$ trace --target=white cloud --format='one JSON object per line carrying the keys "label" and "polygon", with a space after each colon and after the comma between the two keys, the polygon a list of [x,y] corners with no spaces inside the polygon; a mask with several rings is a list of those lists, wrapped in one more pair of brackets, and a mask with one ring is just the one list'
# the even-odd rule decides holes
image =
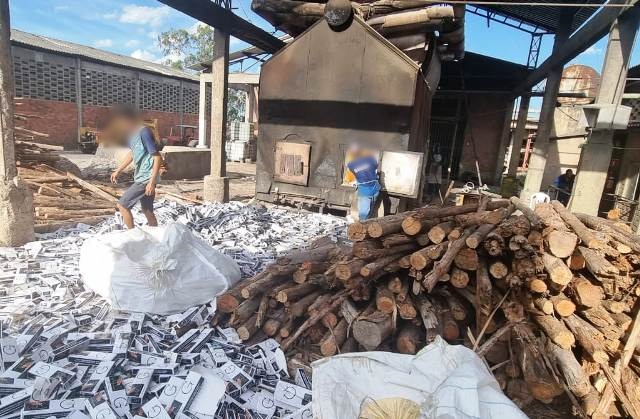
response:
{"label": "white cloud", "polygon": [[128,40],[125,44],[125,47],[129,48],[133,48],[138,46],[140,43],[140,41],[136,39],[130,39],[132,40]]}
{"label": "white cloud", "polygon": [[598,47],[592,45],[583,52],[583,54],[588,55],[599,55],[603,52],[602,48],[598,48]]}
{"label": "white cloud", "polygon": [[127,23],[144,25],[148,25],[156,27],[161,26],[171,13],[171,9],[167,6],[152,7],[144,6],[140,6],[131,4],[123,7],[122,12],[118,20],[123,23]]}
{"label": "white cloud", "polygon": [[93,45],[98,48],[108,48],[113,46],[113,40],[109,39],[98,39],[100,40],[96,40]]}
{"label": "white cloud", "polygon": [[54,11],[57,12],[61,11],[65,11],[69,9],[69,6],[67,5],[59,5],[54,7]]}
{"label": "white cloud", "polygon": [[120,14],[116,11],[112,11],[114,12],[107,13],[102,15],[102,19],[103,18],[107,20],[111,20],[116,19],[119,15]]}
{"label": "white cloud", "polygon": [[131,57],[142,60],[149,61],[156,61],[157,57],[152,53],[146,50],[140,49],[136,50],[130,54]]}
{"label": "white cloud", "polygon": [[159,35],[159,32],[155,31],[150,31],[152,32],[148,32],[147,35],[148,37],[154,40],[158,40],[157,39]]}

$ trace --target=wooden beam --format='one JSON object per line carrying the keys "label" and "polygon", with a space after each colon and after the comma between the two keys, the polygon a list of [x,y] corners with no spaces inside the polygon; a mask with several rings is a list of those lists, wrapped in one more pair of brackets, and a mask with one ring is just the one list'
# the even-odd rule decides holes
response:
{"label": "wooden beam", "polygon": [[630,8],[610,7],[604,7],[568,39],[558,51],[554,53],[548,58],[538,67],[513,91],[516,96],[528,90],[546,78],[550,71],[554,69],[562,66],[573,59],[608,33],[613,22],[620,16],[628,12],[631,7],[636,5],[638,0],[609,0],[608,4],[629,4]]}
{"label": "wooden beam", "polygon": [[209,0],[159,0],[160,2],[169,6],[206,24],[222,31],[259,48],[268,53],[274,53],[281,49],[285,44],[284,42],[260,28],[246,21],[235,14],[231,11],[220,6]]}

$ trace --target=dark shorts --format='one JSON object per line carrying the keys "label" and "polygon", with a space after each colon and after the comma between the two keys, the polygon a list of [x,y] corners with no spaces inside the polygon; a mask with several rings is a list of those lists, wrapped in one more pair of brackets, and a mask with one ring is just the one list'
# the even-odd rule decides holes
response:
{"label": "dark shorts", "polygon": [[155,193],[153,196],[149,196],[145,195],[145,190],[148,183],[134,183],[128,188],[119,200],[119,204],[125,208],[130,209],[139,201],[143,210],[148,210],[153,211],[153,206],[155,197]]}

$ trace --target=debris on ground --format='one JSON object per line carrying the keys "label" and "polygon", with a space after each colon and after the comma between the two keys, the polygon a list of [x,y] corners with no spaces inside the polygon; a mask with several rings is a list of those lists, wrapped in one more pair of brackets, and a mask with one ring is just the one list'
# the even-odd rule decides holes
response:
{"label": "debris on ground", "polygon": [[349,225],[348,235],[354,242],[352,247],[330,244],[283,256],[249,280],[244,281],[217,299],[219,312],[227,314],[229,324],[237,329],[241,340],[264,334],[280,341],[287,354],[308,362],[339,353],[380,350],[414,354],[439,335],[449,342],[470,346],[485,360],[503,390],[521,407],[535,399],[546,403],[567,392],[577,411],[590,415],[605,412],[620,390],[627,388],[622,407],[632,413],[637,399],[631,389],[640,379],[628,364],[639,366],[631,355],[640,330],[640,320],[632,318],[640,292],[635,280],[640,273],[640,239],[620,223],[570,212],[559,202],[538,205],[535,212],[514,198],[452,207],[429,207]]}

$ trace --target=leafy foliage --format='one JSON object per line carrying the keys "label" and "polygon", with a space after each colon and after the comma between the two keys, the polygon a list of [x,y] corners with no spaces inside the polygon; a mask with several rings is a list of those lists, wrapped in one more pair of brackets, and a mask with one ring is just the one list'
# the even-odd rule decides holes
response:
{"label": "leafy foliage", "polygon": [[[158,45],[162,51],[164,56],[163,64],[170,66],[174,68],[189,71],[189,67],[196,65],[203,62],[208,62],[212,61],[214,53],[214,30],[209,26],[199,24],[190,30],[184,29],[174,29],[163,32],[158,37]],[[244,92],[228,88],[227,115],[228,121],[242,121],[244,117],[244,110],[246,97]]]}

